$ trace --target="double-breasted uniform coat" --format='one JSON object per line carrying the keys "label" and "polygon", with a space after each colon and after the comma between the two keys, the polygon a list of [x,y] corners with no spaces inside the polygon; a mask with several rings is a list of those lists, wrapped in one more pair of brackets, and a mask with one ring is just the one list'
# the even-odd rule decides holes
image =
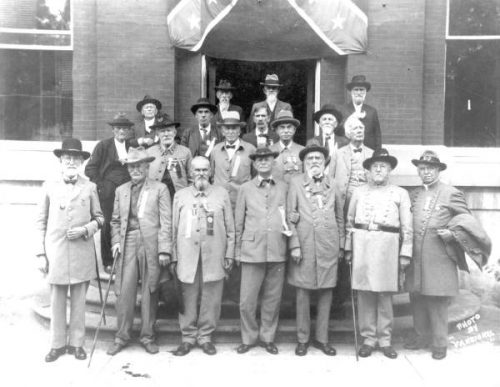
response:
{"label": "double-breasted uniform coat", "polygon": [[278,157],[274,161],[272,172],[273,179],[282,180],[288,184],[292,177],[303,173],[302,166],[302,162],[299,157],[300,151],[305,147],[292,141],[285,149],[282,143],[279,141],[270,146],[270,150],[279,153]]}

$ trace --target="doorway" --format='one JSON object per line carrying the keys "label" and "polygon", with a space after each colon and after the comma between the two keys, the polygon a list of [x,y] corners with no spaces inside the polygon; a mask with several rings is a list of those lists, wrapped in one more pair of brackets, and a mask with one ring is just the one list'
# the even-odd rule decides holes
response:
{"label": "doorway", "polygon": [[295,141],[300,144],[305,145],[307,138],[311,138],[314,131],[312,115],[314,108],[314,76],[316,61],[312,60],[277,62],[253,62],[211,58],[207,58],[207,83],[208,97],[213,102],[217,102],[214,88],[220,79],[228,79],[236,88],[231,102],[242,107],[247,121],[251,110],[252,104],[265,99],[260,82],[264,81],[265,75],[273,73],[278,75],[282,87],[279,94],[279,99],[291,104],[294,115],[301,123],[296,132]]}

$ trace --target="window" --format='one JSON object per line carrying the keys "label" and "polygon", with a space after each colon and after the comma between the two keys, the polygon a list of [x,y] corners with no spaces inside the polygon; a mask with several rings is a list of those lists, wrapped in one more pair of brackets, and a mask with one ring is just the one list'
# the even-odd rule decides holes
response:
{"label": "window", "polygon": [[446,145],[455,146],[490,147],[500,146],[500,0],[448,0],[448,20],[446,56],[445,133]]}
{"label": "window", "polygon": [[72,111],[73,107],[72,96],[73,92],[72,81],[72,33],[70,0],[3,0],[0,5],[0,139],[15,140],[59,140],[72,134]]}

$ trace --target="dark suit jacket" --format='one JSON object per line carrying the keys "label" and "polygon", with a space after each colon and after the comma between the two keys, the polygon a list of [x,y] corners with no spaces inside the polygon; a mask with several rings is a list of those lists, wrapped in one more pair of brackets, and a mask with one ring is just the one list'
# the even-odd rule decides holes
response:
{"label": "dark suit jacket", "polygon": [[272,111],[266,101],[257,102],[253,104],[249,118],[248,118],[246,130],[247,132],[251,131],[255,129],[255,124],[253,120],[253,116],[256,109],[262,107],[266,107],[270,118],[270,122],[274,121],[280,111],[287,110],[293,112],[291,105],[278,99],[275,106],[274,111]]}
{"label": "dark suit jacket", "polygon": [[[193,158],[197,156],[204,156],[206,151],[208,147],[204,144],[202,144],[200,132],[198,127],[194,127],[190,128],[186,128],[183,132],[181,139],[181,145],[189,148],[191,152]],[[211,141],[215,137],[215,144],[220,143],[223,139],[215,125],[211,125],[211,128],[209,136]]]}
{"label": "dark suit jacket", "polygon": [[[236,111],[239,113],[240,117],[240,121],[245,121],[243,110],[240,106],[236,105],[230,104],[228,108],[228,111]],[[213,123],[214,126],[217,122],[221,122],[222,120],[222,116],[219,108],[217,112],[214,116]]]}
{"label": "dark suit jacket", "polygon": [[[242,137],[243,140],[257,147],[257,137],[256,130],[254,130],[249,133],[244,134]],[[267,145],[270,146],[275,143],[279,141],[279,137],[274,131],[269,128],[268,131]]]}
{"label": "dark suit jacket", "polygon": [[[139,120],[134,127],[134,132],[135,138],[130,139],[130,146],[134,147],[134,148],[139,146],[137,138],[147,137],[152,138],[154,141],[155,137],[155,131],[153,130],[149,133],[146,132],[144,119]],[[157,122],[155,116],[154,124],[158,123]],[[150,146],[142,145],[143,147],[147,148]]]}
{"label": "dark suit jacket", "polygon": [[[378,116],[377,110],[373,107],[367,104],[363,104],[362,111],[366,112],[365,117],[359,120],[365,125],[365,134],[364,145],[374,150],[381,148],[382,142],[381,131]],[[342,125],[349,116],[355,112],[354,106],[352,102],[342,105],[340,109],[343,115],[343,120]]]}

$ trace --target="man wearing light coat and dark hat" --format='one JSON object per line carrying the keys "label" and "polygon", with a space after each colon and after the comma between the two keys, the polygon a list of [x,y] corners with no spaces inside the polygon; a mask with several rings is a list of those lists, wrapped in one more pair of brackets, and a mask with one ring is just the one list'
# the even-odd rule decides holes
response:
{"label": "man wearing light coat and dark hat", "polygon": [[382,148],[375,151],[372,157],[364,160],[363,167],[369,171],[368,184],[359,187],[354,191],[347,213],[345,255],[346,261],[352,261],[352,289],[357,290],[359,325],[363,343],[358,353],[362,357],[369,357],[377,344],[386,357],[394,359],[398,356],[391,344],[393,319],[392,295],[399,290],[399,273],[409,265],[412,253],[412,219],[409,196],[406,190],[388,183],[390,172],[397,166],[397,159]]}
{"label": "man wearing light coat and dark hat", "polygon": [[[60,159],[62,175],[58,180],[45,182],[42,188],[42,198],[40,202],[37,224],[40,239],[37,249],[37,256],[43,260],[41,270],[48,274],[47,279],[51,289],[51,321],[50,325],[51,349],[45,358],[45,362],[53,362],[66,352],[73,354],[78,360],[83,360],[87,357],[83,347],[85,336],[85,303],[89,282],[96,277],[96,255],[93,236],[104,223],[104,219],[99,202],[96,185],[78,174],[84,160],[89,158],[90,153],[82,150],[82,143],[77,139],[71,138],[63,141],[61,149],[54,150],[54,154]],[[66,314],[68,291],[70,296],[69,336],[66,327]]]}
{"label": "man wearing light coat and dark hat", "polygon": [[336,351],[328,342],[328,328],[330,309],[332,301],[332,290],[337,284],[338,259],[342,257],[345,239],[344,218],[339,195],[329,177],[325,175],[325,160],[328,156],[326,149],[316,145],[312,145],[303,149],[298,155],[304,164],[304,173],[293,178],[290,183],[287,201],[287,208],[292,234],[289,244],[291,258],[288,267],[288,283],[296,288],[296,305],[297,335],[298,342],[295,352],[298,356],[306,356],[310,342],[311,319],[310,314],[310,299],[313,292],[318,293],[316,324],[315,334],[311,344],[329,356],[335,355]]}

